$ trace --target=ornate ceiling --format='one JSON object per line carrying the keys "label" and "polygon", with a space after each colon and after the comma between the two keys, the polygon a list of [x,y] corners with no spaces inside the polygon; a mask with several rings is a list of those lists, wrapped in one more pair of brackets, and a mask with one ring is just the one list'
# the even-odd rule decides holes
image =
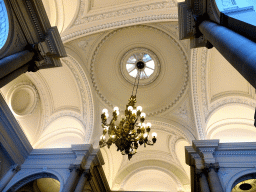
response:
{"label": "ornate ceiling", "polygon": [[[243,141],[250,135],[251,140],[255,141],[255,133],[253,125],[253,113],[256,106],[255,97],[255,91],[215,49],[196,49],[190,50],[188,41],[180,41],[178,35],[177,10],[177,0],[108,0],[103,3],[99,0],[78,0],[74,1],[64,0],[43,0],[48,15],[52,25],[57,25],[69,57],[62,59],[62,68],[44,69],[34,73],[26,73],[2,88],[1,91],[34,148],[46,148],[69,147],[73,144],[91,143],[97,148],[102,129],[100,123],[100,115],[103,108],[108,108],[111,112],[113,106],[118,106],[123,112],[132,91],[132,84],[123,77],[121,65],[127,52],[134,49],[142,50],[147,49],[156,55],[159,63],[159,71],[154,79],[149,83],[139,86],[137,97],[137,103],[142,106],[147,115],[146,120],[152,122],[152,131],[158,132],[158,139],[155,145],[139,149],[137,154],[130,161],[117,152],[114,146],[109,149],[103,147],[102,151],[105,161],[104,170],[112,190],[185,191],[190,191],[190,176],[189,169],[185,162],[184,146],[189,145],[193,139],[218,139],[222,142]],[[243,135],[239,136],[242,129]]]}

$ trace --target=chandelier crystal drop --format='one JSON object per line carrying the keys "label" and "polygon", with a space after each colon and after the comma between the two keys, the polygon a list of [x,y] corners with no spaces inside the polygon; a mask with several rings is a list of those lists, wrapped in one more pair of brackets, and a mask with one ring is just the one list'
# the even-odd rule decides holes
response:
{"label": "chandelier crystal drop", "polygon": [[109,115],[107,109],[103,109],[101,116],[103,132],[103,134],[100,138],[99,145],[101,147],[108,146],[109,149],[112,144],[115,144],[117,148],[117,151],[121,151],[121,155],[128,155],[129,161],[135,153],[136,153],[140,143],[140,145],[144,144],[144,148],[147,145],[154,145],[156,142],[157,133],[152,133],[152,142],[149,138],[149,134],[151,129],[151,123],[145,123],[145,119],[146,115],[142,110],[141,106],[136,107],[136,96],[140,78],[141,72],[144,66],[142,64],[143,61],[138,61],[136,65],[138,72],[134,82],[132,94],[126,107],[125,111],[125,115],[118,123],[119,110],[118,106],[113,108],[112,118],[109,123],[107,122]]}

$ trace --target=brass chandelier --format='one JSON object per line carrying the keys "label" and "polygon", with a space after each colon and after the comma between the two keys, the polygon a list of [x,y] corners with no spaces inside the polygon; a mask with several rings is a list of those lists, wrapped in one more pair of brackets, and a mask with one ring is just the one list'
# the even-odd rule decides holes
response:
{"label": "brass chandelier", "polygon": [[107,109],[103,109],[101,116],[103,132],[103,134],[100,138],[99,143],[100,147],[108,146],[109,149],[112,144],[115,144],[117,148],[117,151],[121,151],[121,155],[128,155],[129,161],[136,152],[137,152],[138,146],[144,144],[144,148],[147,145],[155,145],[157,138],[156,140],[157,133],[153,132],[152,135],[152,140],[153,141],[149,140],[149,135],[151,127],[151,123],[144,124],[145,120],[146,114],[142,112],[142,107],[138,105],[137,109],[135,105],[136,103],[136,96],[140,78],[142,69],[145,67],[145,63],[143,61],[139,61],[135,64],[138,71],[133,87],[133,91],[125,110],[125,116],[118,123],[119,107],[114,107],[112,115],[113,117],[108,124],[107,120],[109,116]]}

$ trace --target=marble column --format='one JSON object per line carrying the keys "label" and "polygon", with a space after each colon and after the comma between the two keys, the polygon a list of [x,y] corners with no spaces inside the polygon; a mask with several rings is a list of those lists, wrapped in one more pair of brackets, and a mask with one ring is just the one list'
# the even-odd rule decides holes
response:
{"label": "marble column", "polygon": [[30,61],[31,61],[34,55],[34,52],[28,50],[24,50],[26,51],[19,52],[4,58],[0,60],[0,72],[1,70],[0,78],[2,78],[8,74],[9,74],[14,71],[26,64]]}
{"label": "marble column", "polygon": [[85,170],[80,177],[79,181],[76,187],[75,192],[83,192],[83,190],[85,186],[85,184],[89,182],[91,178],[91,172],[90,174],[89,170]]}
{"label": "marble column", "polygon": [[69,169],[70,169],[70,174],[63,188],[62,192],[70,192],[74,191],[75,188],[77,183],[78,177],[81,171],[81,169],[80,165],[71,165]]}
{"label": "marble column", "polygon": [[200,190],[202,192],[211,192],[209,188],[208,182],[205,174],[204,170],[199,169],[197,170],[196,171],[197,179],[199,180]]}
{"label": "marble column", "polygon": [[245,37],[223,26],[221,26],[213,22],[209,21],[203,21],[199,26],[199,30],[204,36],[223,56],[255,89],[256,87],[256,62],[255,64],[256,58],[256,43]]}
{"label": "marble column", "polygon": [[207,164],[206,167],[208,174],[208,180],[211,192],[224,192],[218,175],[217,172],[219,167],[217,163],[213,164]]}
{"label": "marble column", "polygon": [[19,165],[16,165],[12,166],[10,170],[6,173],[0,181],[0,191],[4,191],[3,190],[14,176],[20,169],[20,166]]}

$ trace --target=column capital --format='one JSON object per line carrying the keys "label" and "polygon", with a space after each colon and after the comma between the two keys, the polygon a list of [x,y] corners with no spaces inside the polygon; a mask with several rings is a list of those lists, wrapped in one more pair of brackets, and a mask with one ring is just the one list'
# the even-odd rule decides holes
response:
{"label": "column capital", "polygon": [[85,177],[86,177],[87,181],[90,181],[93,176],[92,175],[90,171],[90,169],[86,169],[84,170],[83,171],[82,176]]}
{"label": "column capital", "polygon": [[203,169],[195,169],[195,173],[198,179],[199,178],[201,177],[203,173]]}
{"label": "column capital", "polygon": [[74,170],[78,172],[82,171],[81,165],[79,164],[71,164],[69,167],[70,172],[72,172]]}
{"label": "column capital", "polygon": [[218,9],[216,4],[214,0],[188,0],[184,2],[180,2],[178,5],[179,25],[179,36],[180,40],[186,39],[190,39],[190,47],[193,48],[203,47],[212,48],[212,44],[207,41],[198,28],[201,23],[205,20],[209,20],[209,19],[217,23],[220,23],[220,18]]}
{"label": "column capital", "polygon": [[208,173],[211,169],[214,169],[215,172],[219,172],[218,171],[220,167],[219,168],[219,164],[217,161],[216,163],[212,163],[208,164],[210,163],[205,163],[205,168]]}

